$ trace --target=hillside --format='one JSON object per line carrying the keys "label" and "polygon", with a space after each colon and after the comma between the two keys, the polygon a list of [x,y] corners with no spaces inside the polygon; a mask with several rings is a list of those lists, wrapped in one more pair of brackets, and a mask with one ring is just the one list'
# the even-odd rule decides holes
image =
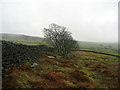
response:
{"label": "hillside", "polygon": [[[45,42],[44,38],[31,36],[26,35],[14,34],[2,33],[4,34],[0,34],[0,38],[2,35],[2,40],[11,41],[16,43],[20,43],[28,45],[33,45],[46,44],[46,40]],[[80,41],[78,41],[78,43],[80,47],[80,49],[111,49],[118,50],[118,44],[116,43],[109,43],[95,42]]]}
{"label": "hillside", "polygon": [[32,36],[25,35],[17,34],[11,34],[5,33],[1,33],[0,35],[0,39],[7,41],[11,41],[11,42],[24,44],[29,45],[35,45],[44,44],[44,38]]}
{"label": "hillside", "polygon": [[55,58],[48,58],[51,56],[55,57],[55,54],[51,53],[47,53],[43,55],[43,57],[37,59],[33,62],[27,61],[22,64],[22,65],[14,67],[9,69],[6,69],[2,72],[4,72],[3,77],[3,88],[117,88],[118,86],[118,71],[117,73],[118,67],[118,61],[117,57],[115,57],[104,55],[87,52],[83,52],[79,51],[81,52],[74,52],[72,53],[76,56],[72,58],[66,58],[60,57],[59,59]]}
{"label": "hillside", "polygon": [[42,41],[44,39],[40,37],[31,36],[19,34],[12,34],[4,33],[0,33],[0,37],[3,37],[1,38],[8,40],[6,39],[11,40],[22,40],[35,41]]}
{"label": "hillside", "polygon": [[[3,46],[2,47],[3,52],[2,57],[2,73],[3,89],[8,88],[117,88],[118,86],[118,65],[119,65],[118,61],[118,57],[113,57],[113,56],[96,53],[80,51],[73,51],[71,56],[69,58],[65,58],[55,53],[54,50],[52,51],[48,48],[46,52],[46,46],[42,45],[42,47],[40,46],[31,46],[19,44],[15,44],[11,42],[2,41]],[[41,52],[44,51],[43,53]]]}

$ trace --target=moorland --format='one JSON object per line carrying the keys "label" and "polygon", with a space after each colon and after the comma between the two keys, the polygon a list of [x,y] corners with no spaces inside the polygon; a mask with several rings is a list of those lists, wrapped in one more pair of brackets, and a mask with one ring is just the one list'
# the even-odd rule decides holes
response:
{"label": "moorland", "polygon": [[[38,52],[40,52],[37,47],[42,45],[43,46],[48,44],[44,40],[44,38],[40,38],[23,35],[15,36],[10,34],[6,34],[1,40],[1,42],[5,42],[5,45],[1,47],[3,51],[7,51],[6,52],[2,54],[5,55],[2,57],[3,61],[4,62],[2,66],[5,66],[2,68],[3,84],[3,88],[118,88],[118,64],[119,66],[118,59],[119,55],[118,54],[118,45],[115,43],[106,43],[86,42],[80,42],[79,40],[80,50],[82,50],[92,51],[106,53],[111,55],[108,55],[90,52],[80,51],[73,51],[69,58],[67,58],[60,56],[53,51],[51,51],[51,47],[47,46],[47,50],[43,52],[38,55]],[[12,66],[12,62],[8,63],[7,62],[14,59],[15,62]],[[18,56],[15,54],[17,50],[21,52],[17,52]],[[29,57],[29,61],[27,58],[25,57]],[[110,56],[112,55],[116,55],[117,56]],[[9,38],[12,36],[14,38]],[[16,62],[18,61],[23,61],[21,62]],[[26,49],[29,47],[29,50]]]}

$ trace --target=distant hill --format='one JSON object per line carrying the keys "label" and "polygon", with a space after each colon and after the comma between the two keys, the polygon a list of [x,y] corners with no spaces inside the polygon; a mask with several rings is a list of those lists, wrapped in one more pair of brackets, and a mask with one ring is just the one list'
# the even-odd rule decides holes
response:
{"label": "distant hill", "polygon": [[36,41],[42,41],[44,39],[40,37],[31,36],[18,34],[12,34],[4,33],[0,33],[0,38],[1,36],[3,40],[4,39],[8,40],[6,39],[11,40],[23,40]]}
{"label": "distant hill", "polygon": [[4,33],[0,33],[0,38],[1,40],[10,41],[15,43],[19,43],[27,45],[37,45],[46,44],[45,40],[44,39],[44,38],[32,36],[25,35],[19,34],[14,34]]}

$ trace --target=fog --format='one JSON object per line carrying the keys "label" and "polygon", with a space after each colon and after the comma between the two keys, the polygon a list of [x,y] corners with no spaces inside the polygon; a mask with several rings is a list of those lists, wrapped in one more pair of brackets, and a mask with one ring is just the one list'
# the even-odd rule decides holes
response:
{"label": "fog", "polygon": [[35,36],[44,37],[43,28],[47,28],[51,23],[55,23],[59,25],[67,27],[70,32],[72,32],[72,36],[77,40],[81,41],[100,42],[117,42],[118,40],[118,1],[120,0],[1,0],[0,3],[0,28],[2,33],[6,33],[21,34]]}

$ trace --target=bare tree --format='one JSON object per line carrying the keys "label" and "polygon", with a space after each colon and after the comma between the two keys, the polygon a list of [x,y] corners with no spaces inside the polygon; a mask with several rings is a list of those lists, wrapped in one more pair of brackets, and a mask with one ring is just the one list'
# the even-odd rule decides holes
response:
{"label": "bare tree", "polygon": [[44,31],[45,37],[49,44],[54,47],[61,56],[66,57],[67,55],[68,54],[72,52],[70,51],[77,49],[78,48],[77,41],[73,40],[73,37],[72,37],[70,32],[66,30],[68,28],[61,26],[60,26],[56,24],[50,24],[49,28],[44,28]]}

